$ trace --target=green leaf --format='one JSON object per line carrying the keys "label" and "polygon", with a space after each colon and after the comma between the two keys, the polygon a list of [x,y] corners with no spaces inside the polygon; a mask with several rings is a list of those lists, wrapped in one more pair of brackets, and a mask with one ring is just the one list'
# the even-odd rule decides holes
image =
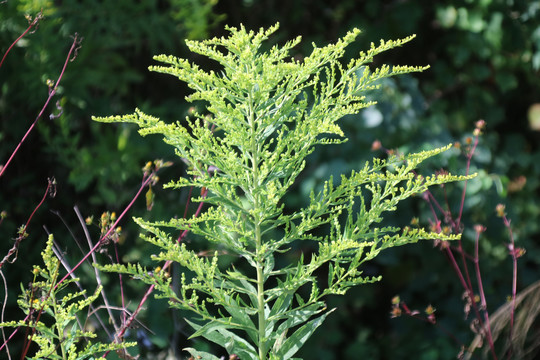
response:
{"label": "green leaf", "polygon": [[209,353],[201,351],[198,351],[192,348],[185,348],[182,350],[189,352],[192,357],[196,359],[207,360],[220,360],[220,358]]}
{"label": "green leaf", "polygon": [[302,326],[297,330],[288,338],[284,342],[277,352],[277,355],[282,359],[290,359],[304,344],[314,332],[323,322],[328,315],[336,309],[333,309],[308,322]]}
{"label": "green leaf", "polygon": [[237,301],[236,302],[232,296],[225,295],[225,302],[224,306],[227,311],[231,315],[233,320],[238,327],[247,332],[247,333],[254,342],[256,342],[258,337],[257,333],[256,328],[251,319],[245,310],[245,307],[240,307]]}
{"label": "green leaf", "polygon": [[264,279],[265,283],[267,279],[270,277],[275,265],[274,256],[271,254],[269,254],[266,258],[265,265],[263,271]]}
{"label": "green leaf", "polygon": [[275,301],[272,307],[271,311],[269,315],[269,319],[272,319],[274,316],[283,314],[290,306],[292,302],[293,298],[293,292],[291,291],[284,291]]}
{"label": "green leaf", "polygon": [[[228,326],[224,324],[217,324],[214,326],[209,326],[200,334],[207,339],[225,348],[229,354],[236,354],[242,359],[250,359],[257,360],[257,350],[243,338],[232,332],[227,330]],[[186,319],[186,322],[197,331],[203,327]]]}
{"label": "green leaf", "polygon": [[292,310],[280,315],[280,319],[281,318],[287,319],[283,323],[282,322],[275,332],[278,336],[288,329],[292,328],[305,322],[314,315],[317,314],[326,309],[324,303],[320,302],[311,305],[304,308]]}

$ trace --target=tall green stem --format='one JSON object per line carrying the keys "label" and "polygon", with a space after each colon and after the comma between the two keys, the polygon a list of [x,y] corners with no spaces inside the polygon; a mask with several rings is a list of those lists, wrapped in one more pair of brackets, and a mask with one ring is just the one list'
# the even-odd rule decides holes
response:
{"label": "tall green stem", "polygon": [[257,306],[258,316],[259,345],[259,356],[260,360],[264,360],[266,353],[265,335],[266,327],[265,309],[264,292],[264,285],[263,262],[261,258],[260,250],[262,246],[261,233],[259,224],[256,224],[255,233],[256,233],[257,255],[257,298],[258,302]]}
{"label": "tall green stem", "polygon": [[258,348],[259,359],[264,360],[266,356],[266,343],[265,339],[266,325],[265,311],[264,288],[264,273],[263,275],[264,262],[262,254],[262,239],[261,228],[260,207],[261,203],[260,201],[259,186],[260,188],[258,171],[259,163],[259,145],[256,140],[257,127],[255,123],[255,115],[253,109],[253,104],[251,94],[249,96],[249,109],[248,120],[251,130],[251,145],[252,167],[252,179],[251,190],[254,201],[253,206],[253,216],[255,235],[256,273],[257,271],[257,302],[258,324],[258,337],[259,341]]}

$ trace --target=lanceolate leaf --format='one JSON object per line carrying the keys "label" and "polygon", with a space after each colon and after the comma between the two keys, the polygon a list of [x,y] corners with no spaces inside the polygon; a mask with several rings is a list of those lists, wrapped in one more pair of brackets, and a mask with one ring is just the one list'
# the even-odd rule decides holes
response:
{"label": "lanceolate leaf", "polygon": [[249,342],[236,334],[228,330],[226,325],[217,324],[217,323],[211,326],[205,325],[205,328],[194,323],[188,320],[186,320],[198,333],[201,329],[200,335],[213,342],[217,343],[223,347],[231,354],[236,354],[242,359],[257,359],[257,351]]}
{"label": "lanceolate leaf", "polygon": [[297,330],[289,337],[284,341],[281,347],[276,351],[278,358],[283,359],[290,359],[304,344],[307,340],[313,333],[322,323],[326,317],[336,309],[333,309],[306,323]]}
{"label": "lanceolate leaf", "polygon": [[200,351],[198,351],[192,348],[185,348],[182,350],[189,352],[191,356],[195,359],[206,360],[221,360],[218,357],[206,352]]}

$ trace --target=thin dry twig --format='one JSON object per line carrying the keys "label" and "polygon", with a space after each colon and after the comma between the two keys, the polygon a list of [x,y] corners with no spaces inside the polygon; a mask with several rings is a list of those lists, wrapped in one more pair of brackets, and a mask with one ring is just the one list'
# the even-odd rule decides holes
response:
{"label": "thin dry twig", "polygon": [[[2,306],[2,310],[0,314],[0,322],[4,323],[4,319],[5,309],[7,303],[8,297],[8,293],[7,282],[4,275],[2,270],[0,270],[0,274],[2,278],[4,286],[5,295],[4,296],[4,300]],[[6,342],[6,352],[8,356],[8,359],[11,360],[11,356],[10,353],[8,345],[7,347],[5,332],[3,326],[1,329],[2,337],[5,344]]]}
{"label": "thin dry twig", "polygon": [[[77,206],[75,206],[74,209],[75,212],[83,229],[84,233],[90,249],[94,248],[90,235],[83,217],[79,210]],[[109,318],[113,325],[116,332],[118,327],[116,320],[113,315],[110,309],[110,305],[107,297],[102,286],[101,295],[106,306],[107,311],[109,315]],[[102,285],[102,282],[99,271],[95,266],[93,267],[95,276],[98,286]],[[91,252],[92,259],[93,263],[97,263],[97,259],[95,255],[95,252]],[[108,335],[111,336],[108,332],[107,330]]]}

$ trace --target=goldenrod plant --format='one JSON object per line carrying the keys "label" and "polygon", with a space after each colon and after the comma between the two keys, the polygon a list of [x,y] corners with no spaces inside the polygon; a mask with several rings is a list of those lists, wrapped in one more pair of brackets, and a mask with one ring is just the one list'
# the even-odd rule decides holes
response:
{"label": "goldenrod plant", "polygon": [[46,246],[42,254],[45,267],[35,266],[32,271],[34,277],[28,288],[22,288],[22,293],[18,301],[19,306],[24,312],[26,316],[23,320],[0,323],[0,327],[10,327],[18,329],[27,329],[26,334],[28,341],[24,353],[28,351],[29,344],[33,342],[39,347],[38,351],[27,359],[76,360],[93,359],[106,352],[113,351],[121,351],[127,347],[136,345],[136,343],[110,343],[106,344],[98,342],[92,343],[91,339],[97,336],[94,332],[85,330],[86,308],[92,304],[100,294],[101,286],[98,286],[93,294],[86,296],[86,291],[68,292],[68,287],[73,285],[79,279],[73,278],[58,282],[61,267],[60,261],[53,251],[53,235],[49,235]]}
{"label": "goldenrod plant", "polygon": [[[190,50],[214,60],[220,69],[207,71],[185,59],[162,55],[154,57],[164,66],[152,66],[150,70],[176,76],[193,90],[187,101],[200,101],[206,108],[183,121],[167,123],[138,109],[132,115],[93,118],[102,122],[137,123],[141,135],[160,134],[175,150],[176,155],[189,165],[186,177],[166,184],[167,188],[199,187],[202,195],[194,201],[205,202],[206,208],[198,217],[160,221],[135,220],[145,232],[142,238],[161,249],[153,260],[179,263],[183,268],[180,293],[173,291],[168,271],[149,271],[138,264],[102,266],[106,270],[127,274],[155,287],[159,297],[167,298],[171,307],[185,310],[193,316],[186,319],[193,328],[192,337],[201,336],[223,347],[233,358],[258,360],[275,359],[292,359],[306,341],[334,309],[328,309],[324,300],[328,295],[343,295],[353,286],[379,281],[380,277],[363,276],[361,266],[387,249],[425,239],[453,240],[460,237],[415,229],[382,225],[383,213],[395,211],[399,201],[421,194],[431,186],[470,178],[448,174],[421,176],[414,170],[425,160],[447,150],[450,146],[408,155],[376,159],[339,180],[330,178],[321,189],[313,189],[306,206],[295,212],[286,209],[287,193],[305,167],[306,157],[314,151],[316,145],[337,145],[347,140],[337,121],[347,115],[354,115],[374,103],[365,101],[364,93],[378,88],[377,82],[386,77],[424,70],[428,67],[392,66],[369,67],[375,55],[406,43],[415,37],[392,41],[381,41],[345,65],[340,62],[348,45],[361,33],[356,28],[334,43],[321,48],[315,46],[311,54],[300,61],[291,57],[290,50],[301,41],[300,36],[282,46],[266,47],[265,40],[278,29],[277,25],[265,30],[249,31],[244,28],[228,27],[230,36],[203,41],[186,41]],[[220,262],[220,251],[206,257],[171,235],[172,230],[190,231],[238,259],[228,266]],[[296,262],[281,266],[276,258],[309,244],[314,249],[309,255],[296,257]],[[191,348],[186,348],[193,358],[217,360],[218,356]]]}

